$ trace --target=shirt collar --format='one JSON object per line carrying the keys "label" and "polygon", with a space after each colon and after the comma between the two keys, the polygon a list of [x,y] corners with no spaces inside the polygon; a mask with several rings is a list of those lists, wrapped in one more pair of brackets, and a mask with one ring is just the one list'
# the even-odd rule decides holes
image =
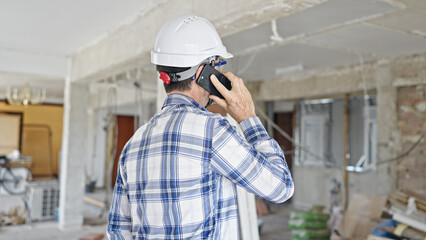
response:
{"label": "shirt collar", "polygon": [[168,95],[163,105],[162,109],[166,108],[164,107],[175,105],[179,105],[183,104],[184,105],[188,105],[193,107],[198,108],[204,111],[208,111],[206,109],[197,102],[191,98],[185,95],[177,93],[172,94]]}

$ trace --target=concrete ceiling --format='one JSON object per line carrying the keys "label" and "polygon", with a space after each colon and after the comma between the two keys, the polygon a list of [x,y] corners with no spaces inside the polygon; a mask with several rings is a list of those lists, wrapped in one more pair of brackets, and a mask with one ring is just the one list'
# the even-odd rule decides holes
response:
{"label": "concrete ceiling", "polygon": [[416,54],[426,53],[426,5],[424,1],[396,0],[392,1],[380,0],[331,0],[291,15],[276,19],[275,23],[266,23],[230,36],[226,37],[224,41],[229,50],[237,55],[233,63],[228,66],[229,70],[240,73],[243,78],[250,81],[259,81],[282,77],[286,75],[302,73],[308,71],[326,68],[357,64],[385,57],[391,58]]}
{"label": "concrete ceiling", "polygon": [[422,53],[426,52],[426,40],[425,38],[396,31],[372,25],[360,24],[350,26],[325,33],[311,38],[314,42],[318,42],[324,44],[330,44],[338,47],[351,49],[366,54],[372,54],[378,57],[395,57],[407,55],[412,55],[418,53]]}
{"label": "concrete ceiling", "polygon": [[[104,37],[110,32],[127,23],[142,9],[148,9],[162,1],[144,0],[130,0],[125,2],[112,0],[80,0],[66,1],[44,0],[21,1],[9,0],[0,0],[0,72],[19,74],[14,76],[9,74],[9,79],[0,78],[0,86],[22,85],[26,82],[34,86],[42,86],[50,90],[47,95],[53,98],[52,102],[61,102],[63,97],[64,80],[68,71],[68,59],[74,53]],[[0,95],[4,95],[4,89],[0,89]]]}
{"label": "concrete ceiling", "polygon": [[235,69],[237,74],[244,76],[244,79],[255,81],[271,79],[283,74],[300,73],[306,70],[331,67],[354,64],[359,60],[352,54],[342,51],[298,43],[291,43],[281,46],[267,49],[267,50],[256,53],[252,57],[242,56],[238,56],[233,60],[231,62],[230,68]]}
{"label": "concrete ceiling", "polygon": [[31,53],[38,53],[51,56],[66,57],[100,38],[108,32],[113,30],[126,21],[131,16],[138,12],[140,9],[149,5],[152,0],[131,0],[123,2],[114,0],[79,0],[67,1],[45,0],[20,1],[12,0],[0,0],[0,48],[3,50]]}
{"label": "concrete ceiling", "polygon": [[[226,36],[223,40],[229,51],[235,53],[235,58],[231,60],[228,69],[238,73],[248,81],[258,81],[281,77],[292,74],[321,69],[360,63],[360,55],[365,62],[385,57],[394,57],[426,53],[426,1],[404,0],[328,0],[328,1],[284,17]],[[112,0],[70,1],[38,0],[26,1],[0,0],[0,72],[17,73],[27,76],[31,75],[44,76],[50,81],[62,82],[67,75],[67,66],[69,57],[85,47],[95,43],[113,31],[130,22],[136,16],[140,16],[165,1],[142,0],[116,1]],[[26,77],[19,77],[22,83]]]}

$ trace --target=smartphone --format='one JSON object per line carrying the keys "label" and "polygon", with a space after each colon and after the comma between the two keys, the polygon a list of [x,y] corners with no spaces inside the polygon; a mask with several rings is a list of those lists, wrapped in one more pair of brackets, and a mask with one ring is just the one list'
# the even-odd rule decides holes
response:
{"label": "smartphone", "polygon": [[227,77],[218,71],[213,67],[212,66],[207,64],[208,65],[205,65],[200,75],[197,80],[197,84],[209,92],[213,95],[217,96],[220,98],[224,99],[224,98],[216,88],[211,81],[210,77],[213,73],[221,83],[229,90],[232,88],[231,83]]}

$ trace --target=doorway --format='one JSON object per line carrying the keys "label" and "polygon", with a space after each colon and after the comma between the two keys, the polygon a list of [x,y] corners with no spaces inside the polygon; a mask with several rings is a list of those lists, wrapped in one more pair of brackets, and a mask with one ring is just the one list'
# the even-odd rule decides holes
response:
{"label": "doorway", "polygon": [[135,131],[134,126],[135,117],[133,116],[127,116],[117,115],[116,118],[116,122],[117,134],[116,138],[117,143],[116,147],[116,152],[114,158],[114,162],[113,166],[111,184],[112,188],[114,188],[117,176],[117,169],[120,155],[125,145],[128,141],[133,135]]}
{"label": "doorway", "polygon": [[[293,137],[293,112],[280,112],[274,114],[274,121],[278,126],[292,137]],[[287,164],[290,170],[292,169],[292,161],[294,150],[294,145],[287,139],[279,133],[274,128],[274,138],[278,143],[283,150],[284,152]]]}

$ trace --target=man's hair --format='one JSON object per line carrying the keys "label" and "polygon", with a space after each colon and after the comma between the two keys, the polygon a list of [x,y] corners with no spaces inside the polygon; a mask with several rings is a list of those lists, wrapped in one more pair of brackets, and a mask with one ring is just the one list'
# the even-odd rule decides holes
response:
{"label": "man's hair", "polygon": [[[179,81],[175,81],[171,80],[170,84],[163,83],[166,93],[172,92],[173,90],[184,91],[190,90],[193,77],[190,77],[190,78],[182,80],[178,79]],[[185,71],[191,68],[189,67],[174,67],[158,65],[156,67],[158,72],[164,72],[168,74],[171,79],[173,78],[169,75],[171,75]]]}
{"label": "man's hair", "polygon": [[185,91],[190,90],[191,87],[192,77],[190,78],[182,81],[176,82],[172,82],[169,84],[163,84],[165,89],[166,93],[169,93],[175,90],[181,91]]}

